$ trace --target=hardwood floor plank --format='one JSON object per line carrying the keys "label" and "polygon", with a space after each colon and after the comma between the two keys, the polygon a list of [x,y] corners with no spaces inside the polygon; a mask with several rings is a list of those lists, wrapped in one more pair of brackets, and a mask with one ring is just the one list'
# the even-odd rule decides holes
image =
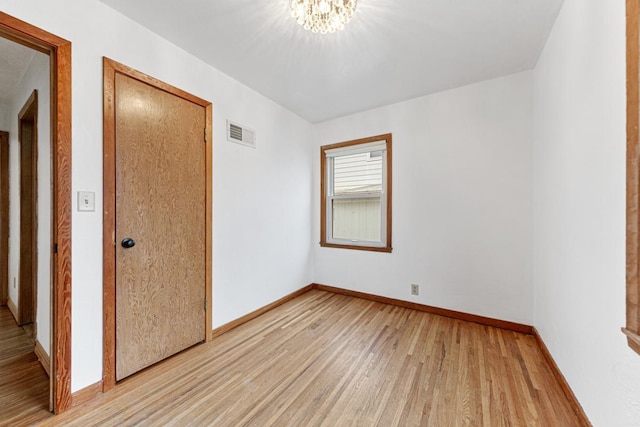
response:
{"label": "hardwood floor plank", "polygon": [[3,411],[0,415],[0,426],[10,426],[15,427],[32,425],[53,415],[48,411],[49,393],[49,379],[34,352],[34,341],[22,327],[18,326],[9,310],[6,306],[0,306],[0,407]]}
{"label": "hardwood floor plank", "polygon": [[166,425],[273,426],[513,426],[521,425],[580,426],[576,416],[532,336],[444,317],[410,309],[318,290],[312,290],[204,344],[177,355],[118,384],[115,389],[92,402],[45,421],[42,425],[89,426],[162,426]]}

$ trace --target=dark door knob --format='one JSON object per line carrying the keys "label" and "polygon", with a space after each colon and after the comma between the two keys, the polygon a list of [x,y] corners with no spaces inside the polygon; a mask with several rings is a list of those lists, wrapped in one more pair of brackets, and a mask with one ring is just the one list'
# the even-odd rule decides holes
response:
{"label": "dark door knob", "polygon": [[121,242],[121,246],[126,249],[131,248],[135,246],[135,241],[131,238],[124,238]]}

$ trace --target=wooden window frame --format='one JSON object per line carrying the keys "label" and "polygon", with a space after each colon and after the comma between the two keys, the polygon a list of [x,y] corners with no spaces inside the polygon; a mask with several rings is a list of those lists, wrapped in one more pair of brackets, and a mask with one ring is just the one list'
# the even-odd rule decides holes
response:
{"label": "wooden window frame", "polygon": [[[348,249],[378,252],[392,252],[392,134],[389,133],[380,135],[328,145],[320,147],[321,174],[320,179],[321,204],[320,227],[320,247],[326,247]],[[386,141],[386,164],[382,167],[385,167],[386,181],[386,191],[384,195],[386,202],[386,223],[385,232],[386,240],[384,246],[351,245],[328,242],[327,235],[327,181],[328,176],[327,165],[327,155],[324,151],[375,142]]]}
{"label": "wooden window frame", "polygon": [[626,326],[621,330],[626,334],[629,347],[640,355],[640,270],[638,265],[640,249],[639,229],[640,185],[639,138],[638,128],[640,123],[639,94],[640,85],[639,64],[639,0],[626,0],[627,82],[627,186],[626,195],[627,199],[626,214]]}

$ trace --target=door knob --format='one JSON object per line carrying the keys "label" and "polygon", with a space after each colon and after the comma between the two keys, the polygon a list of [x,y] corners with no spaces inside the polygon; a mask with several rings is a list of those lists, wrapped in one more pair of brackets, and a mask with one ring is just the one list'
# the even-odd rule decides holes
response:
{"label": "door knob", "polygon": [[135,242],[132,238],[124,238],[121,242],[121,246],[126,249],[134,247],[136,243]]}

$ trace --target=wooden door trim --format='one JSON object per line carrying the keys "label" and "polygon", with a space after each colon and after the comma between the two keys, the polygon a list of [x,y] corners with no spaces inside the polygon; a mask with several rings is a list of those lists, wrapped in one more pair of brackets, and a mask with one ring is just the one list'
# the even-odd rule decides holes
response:
{"label": "wooden door trim", "polygon": [[115,364],[116,360],[115,341],[116,337],[115,288],[116,260],[115,256],[116,192],[115,137],[115,75],[119,73],[147,84],[205,108],[205,158],[205,298],[206,302],[205,325],[205,340],[210,341],[212,337],[212,172],[212,104],[209,102],[108,58],[103,57],[103,169],[103,329],[103,392],[114,389],[116,381]]}
{"label": "wooden door trim", "polygon": [[9,163],[8,159],[9,151],[9,136],[8,132],[0,131],[0,305],[6,305],[8,298],[8,242],[9,220],[9,208],[8,204],[9,200]]}
{"label": "wooden door trim", "polygon": [[628,346],[640,355],[640,210],[640,135],[639,131],[640,119],[640,5],[638,0],[626,0],[626,41],[627,117],[626,188],[626,325],[621,330],[626,334]]}
{"label": "wooden door trim", "polygon": [[71,150],[72,144],[71,133],[71,46],[70,42],[0,11],[0,36],[11,40],[49,55],[50,59],[52,168],[52,214],[53,218],[52,243],[52,319],[51,323],[52,333],[51,359],[53,375],[50,376],[51,405],[54,412],[59,413],[71,408]]}
{"label": "wooden door trim", "polygon": [[[38,139],[38,93],[35,89],[29,97],[18,114],[18,138],[20,146],[19,162],[20,166],[20,241],[18,317],[19,325],[36,322],[37,298],[37,265],[38,255],[37,232],[38,227],[37,208],[37,202],[38,198],[37,189],[38,184],[37,175]],[[31,237],[28,242],[24,236],[23,209],[25,200],[23,200],[23,151],[25,143],[23,129],[25,122],[32,122],[30,140],[31,148],[30,163],[31,169],[29,173],[30,185],[33,190],[31,197],[31,211],[29,217],[31,232]],[[29,283],[23,282],[25,270],[30,270]],[[23,256],[26,250],[30,254],[27,261]],[[38,331],[36,326],[33,331]]]}

